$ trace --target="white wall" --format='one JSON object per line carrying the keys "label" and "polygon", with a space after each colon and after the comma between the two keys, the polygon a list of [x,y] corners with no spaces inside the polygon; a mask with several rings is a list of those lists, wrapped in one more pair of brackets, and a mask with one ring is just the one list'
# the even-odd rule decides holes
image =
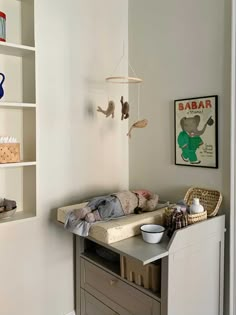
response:
{"label": "white wall", "polygon": [[[176,200],[182,199],[189,186],[207,187],[220,190],[224,198],[223,207],[228,215],[229,213],[229,179],[230,134],[229,130],[230,118],[230,0],[190,0],[158,1],[129,0],[129,51],[130,61],[136,70],[137,74],[144,79],[141,91],[141,115],[149,120],[148,128],[141,130],[137,130],[130,142],[129,153],[130,179],[130,188],[143,187],[151,189],[159,193],[161,199]],[[175,166],[174,161],[174,100],[184,98],[208,95],[219,94],[219,169],[206,169],[193,167]],[[227,218],[227,227],[229,226],[229,214]],[[228,294],[226,291],[226,305]],[[226,238],[228,242],[228,232]]]}
{"label": "white wall", "polygon": [[[229,0],[205,0],[195,1],[184,0],[168,2],[151,0],[147,2],[140,0],[129,0],[129,46],[130,60],[137,72],[144,80],[141,91],[141,115],[149,120],[149,126],[145,129],[138,131],[130,142],[130,186],[142,185],[156,190],[162,198],[181,198],[188,187],[194,185],[216,188],[222,191],[228,206],[229,196],[229,112],[230,105],[229,94],[230,62],[229,58],[230,44],[230,19]],[[208,95],[219,94],[219,169],[205,169],[192,167],[174,166],[174,99]]]}
{"label": "white wall", "polygon": [[0,235],[0,280],[0,315],[65,315],[74,309],[73,292],[73,248],[72,235],[66,232],[55,224],[55,209],[60,206],[71,204],[91,195],[128,187],[128,153],[126,136],[127,122],[121,125],[119,97],[121,92],[115,88],[110,93],[117,103],[116,117],[113,121],[95,112],[98,105],[106,107],[107,98],[104,77],[110,74],[122,54],[123,39],[127,44],[127,1],[93,0],[72,0],[68,2],[60,0],[36,0],[37,89],[38,121],[38,217],[32,220],[14,223],[1,224]]}

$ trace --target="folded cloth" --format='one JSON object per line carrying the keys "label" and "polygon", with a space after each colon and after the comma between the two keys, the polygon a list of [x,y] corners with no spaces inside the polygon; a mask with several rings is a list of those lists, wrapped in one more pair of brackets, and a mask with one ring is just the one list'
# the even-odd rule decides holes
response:
{"label": "folded cloth", "polygon": [[[152,211],[156,209],[158,202],[159,196],[146,190],[137,190],[135,191],[124,191],[103,196],[93,198],[89,200],[85,207],[78,209],[73,210],[72,212],[67,215],[65,224],[64,225],[65,229],[80,235],[83,236],[87,236],[91,224],[97,221],[104,221],[117,218],[134,213],[138,209],[142,211]],[[85,224],[85,222],[89,224]]]}
{"label": "folded cloth", "polygon": [[84,220],[78,219],[78,218],[74,212],[73,211],[68,213],[67,214],[65,219],[64,228],[67,230],[71,232],[79,235],[84,237],[88,236],[89,230],[92,224]]}

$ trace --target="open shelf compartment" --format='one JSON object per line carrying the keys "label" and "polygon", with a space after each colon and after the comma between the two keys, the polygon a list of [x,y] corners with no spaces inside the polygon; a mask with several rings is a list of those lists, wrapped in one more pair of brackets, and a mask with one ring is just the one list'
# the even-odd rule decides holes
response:
{"label": "open shelf compartment", "polygon": [[1,177],[0,186],[0,198],[4,198],[16,201],[17,205],[17,211],[13,216],[8,219],[1,219],[0,223],[4,223],[8,222],[32,217],[36,216],[36,166],[32,166],[13,168],[0,168],[0,179]]}

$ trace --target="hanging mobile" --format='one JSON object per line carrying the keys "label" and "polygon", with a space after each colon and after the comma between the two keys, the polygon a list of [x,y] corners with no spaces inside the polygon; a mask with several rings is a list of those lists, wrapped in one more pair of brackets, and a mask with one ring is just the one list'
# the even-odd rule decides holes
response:
{"label": "hanging mobile", "polygon": [[[116,72],[121,63],[125,57],[124,46],[124,41],[123,43],[123,53],[113,72],[113,74],[105,79],[107,83],[118,84],[138,84],[138,98],[137,102],[138,112],[138,120],[132,124],[127,135],[130,139],[131,137],[131,132],[133,128],[142,128],[146,127],[148,123],[148,119],[144,119],[140,120],[139,116],[140,96],[140,84],[143,80],[137,76],[128,59],[128,68],[130,68],[133,74],[133,76],[118,75],[114,75]],[[121,120],[129,118],[129,103],[126,101],[124,101],[124,97],[122,95],[120,101],[122,106],[121,111]]]}

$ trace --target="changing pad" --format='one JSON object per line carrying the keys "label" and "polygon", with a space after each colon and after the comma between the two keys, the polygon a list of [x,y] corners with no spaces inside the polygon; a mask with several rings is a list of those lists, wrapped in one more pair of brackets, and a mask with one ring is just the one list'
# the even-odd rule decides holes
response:
{"label": "changing pad", "polygon": [[[165,207],[151,212],[147,212],[140,214],[132,214],[128,216],[123,217],[104,222],[97,222],[91,226],[89,232],[89,236],[99,241],[104,243],[109,244],[131,237],[140,234],[140,225],[153,223],[162,225],[164,222],[164,213]],[[57,213],[57,220],[62,223],[66,222],[65,221],[66,214],[71,211],[84,207],[88,203],[83,203],[79,204],[58,208]]]}

